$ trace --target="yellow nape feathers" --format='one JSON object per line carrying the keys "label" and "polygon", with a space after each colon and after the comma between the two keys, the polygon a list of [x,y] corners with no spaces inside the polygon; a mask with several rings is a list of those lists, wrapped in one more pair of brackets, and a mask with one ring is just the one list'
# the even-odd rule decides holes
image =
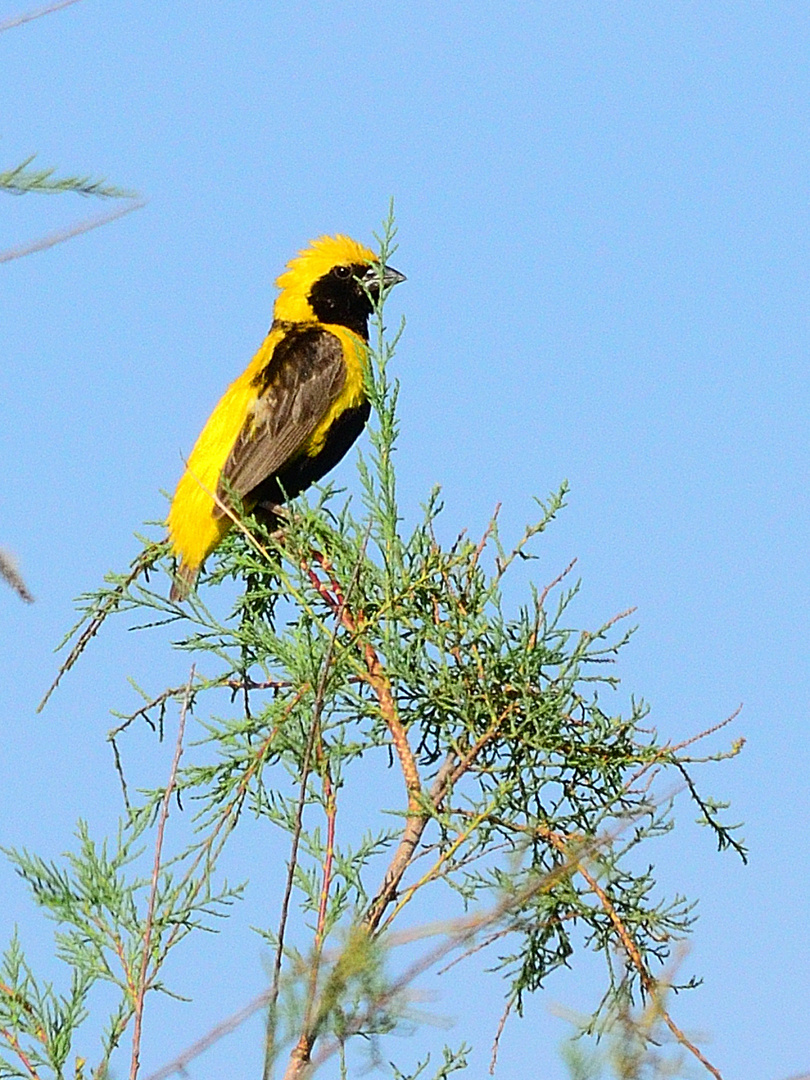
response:
{"label": "yellow nape feathers", "polygon": [[336,465],[363,430],[370,410],[364,391],[363,365],[373,296],[405,278],[390,267],[380,267],[374,252],[346,236],[320,237],[290,261],[276,283],[281,291],[274,304],[274,320],[268,334],[249,366],[227,389],[198,437],[175,493],[168,518],[169,539],[180,566],[170,595],[174,601],[186,597],[202,563],[230,529],[232,522],[227,511],[234,496],[249,510],[261,506],[272,516],[287,499],[294,497]]}

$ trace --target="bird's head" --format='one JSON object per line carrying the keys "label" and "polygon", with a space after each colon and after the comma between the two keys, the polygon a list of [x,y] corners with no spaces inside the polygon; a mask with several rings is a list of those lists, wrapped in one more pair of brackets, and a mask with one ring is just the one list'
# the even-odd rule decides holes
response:
{"label": "bird's head", "polygon": [[385,288],[404,280],[404,275],[387,266],[381,269],[378,258],[374,252],[346,236],[338,235],[333,237],[325,236],[313,241],[291,261],[276,283],[281,292],[275,303],[274,318],[281,321],[298,322],[317,321],[327,324],[346,326],[367,340],[367,323],[372,307],[368,294],[378,295],[381,283]]}

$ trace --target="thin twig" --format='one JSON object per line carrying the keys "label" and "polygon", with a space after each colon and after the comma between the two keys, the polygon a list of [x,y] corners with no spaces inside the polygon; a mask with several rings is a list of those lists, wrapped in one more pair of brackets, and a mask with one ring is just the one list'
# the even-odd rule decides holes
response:
{"label": "thin twig", "polygon": [[147,203],[143,200],[137,199],[129,201],[127,205],[97,216],[85,219],[71,226],[52,232],[37,240],[0,252],[0,263],[8,262],[36,252],[46,250],[76,236],[86,233],[144,207]]}
{"label": "thin twig", "polygon": [[276,1015],[276,1009],[279,995],[285,936],[303,823],[303,813],[306,800],[306,792],[310,771],[310,762],[317,731],[319,715],[318,698],[317,693],[313,711],[313,719],[310,729],[303,759],[298,800],[284,895],[282,901],[273,971],[273,979],[268,999],[267,1033],[263,1080],[268,1080],[274,1058]]}
{"label": "thin twig", "polygon": [[179,764],[183,749],[183,741],[188,705],[196,667],[192,664],[187,685],[187,692],[181,707],[175,751],[170,774],[162,802],[158,822],[151,885],[146,917],[141,965],[134,1008],[135,1017],[129,1080],[136,1080],[139,1067],[139,1062],[144,1000],[149,981],[148,977],[152,932],[160,872],[163,842],[166,824],[168,819],[171,799],[176,781]]}
{"label": "thin twig", "polygon": [[[168,688],[130,714],[123,715],[121,724],[109,730],[107,740],[111,742],[137,719],[142,718],[151,725],[148,713],[159,706],[164,706],[170,699],[182,696],[186,691],[186,685]],[[201,680],[193,690],[225,688],[231,689],[235,694],[241,690],[286,689],[291,685],[289,681],[276,679],[257,681],[250,678],[242,679],[235,679],[229,676],[223,676],[212,681]]]}
{"label": "thin twig", "polygon": [[[517,893],[505,897],[489,911],[426,924],[386,935],[385,942],[387,947],[407,946],[417,941],[441,935],[448,940],[411,966],[397,981],[386,996],[369,1005],[362,1019],[366,1019],[375,1007],[380,1008],[419,974],[433,965],[450,952],[472,940],[480,931],[494,925],[506,914],[517,909],[538,892],[550,889],[573,868],[573,860],[570,865],[566,863],[537,878]],[[238,1027],[257,1011],[269,1004],[272,990],[267,990],[210,1030],[206,1035],[192,1044],[159,1070],[149,1076],[146,1080],[164,1080],[175,1072],[183,1073],[187,1064],[214,1043]],[[331,964],[340,962],[342,950],[324,952],[322,959]],[[312,1065],[313,1071],[330,1053],[320,1055]],[[586,848],[590,851],[613,838],[608,837]]]}
{"label": "thin twig", "polygon": [[[701,801],[693,784],[684,767],[684,763],[687,759],[682,758],[676,759],[675,755],[684,749],[724,728],[735,720],[743,709],[741,704],[732,713],[723,720],[698,733],[674,745],[668,743],[661,747],[630,776],[623,786],[623,791],[629,791],[633,789],[633,785],[648,771],[655,768],[663,761],[667,760],[674,765],[684,775],[693,797],[705,814],[707,809]],[[728,752],[728,756],[734,756],[735,750],[732,743],[732,750]],[[652,776],[646,785],[647,789],[652,781]],[[739,849],[735,848],[743,858],[745,857]],[[737,745],[741,746],[745,740],[741,740]],[[714,760],[713,756],[706,760]]]}
{"label": "thin twig", "polygon": [[556,586],[560,584],[573,569],[577,562],[577,557],[574,557],[565,568],[550,582],[544,587],[538,599],[537,605],[538,609],[542,609],[549,594]]}
{"label": "thin twig", "polygon": [[[610,899],[580,858],[575,859],[575,869],[585,880],[598,899],[611,922],[628,957],[637,971],[646,992],[654,999],[659,998],[659,984],[649,971],[633,938]],[[662,1018],[678,1042],[686,1049],[718,1080],[722,1080],[722,1075],[708,1060],[677,1025],[663,1006],[659,1006]],[[549,830],[544,830],[543,834],[556,849],[567,859],[571,858],[566,842],[560,835]]]}
{"label": "thin twig", "polygon": [[419,889],[433,880],[440,874],[443,866],[449,862],[461,846],[488,817],[496,801],[494,798],[485,809],[473,817],[467,828],[462,830],[451,844],[443,851],[438,859],[430,869],[423,874],[421,878],[409,886],[398,900],[396,905],[388,917],[382,928],[383,933],[389,928],[396,917]]}
{"label": "thin twig", "polygon": [[[310,687],[306,682],[299,688],[286,705],[282,716],[258,747],[238,784],[236,793],[221,815],[206,841],[201,845],[198,853],[190,864],[179,886],[181,891],[192,880],[193,876],[203,859],[207,858],[209,870],[214,866],[238,818],[247,795],[250,782],[269,752],[281,726]],[[178,921],[167,936],[161,959],[166,955],[183,929],[183,923]],[[206,880],[206,875],[202,875],[189,895],[189,903],[195,899]],[[215,848],[214,841],[224,828],[225,832]]]}
{"label": "thin twig", "polygon": [[507,1000],[506,1005],[500,1019],[498,1027],[493,1042],[489,1070],[490,1075],[494,1075],[496,1067],[500,1041],[509,1016],[514,1006],[516,999],[516,994],[512,993]]}
{"label": "thin twig", "polygon": [[10,18],[0,24],[0,33],[59,10],[60,10],[78,2],[78,0],[56,0],[58,1],[35,10],[16,16]]}
{"label": "thin twig", "polygon": [[[269,1080],[273,1057],[277,1002],[279,993],[285,931],[297,860],[312,750],[320,730],[320,721],[326,690],[327,683],[347,600],[357,583],[366,551],[369,535],[368,531],[360,548],[346,595],[339,593],[340,598],[335,611],[335,618],[323,662],[313,705],[313,718],[304,758],[290,859],[280,920],[273,974],[273,981],[269,1001],[267,1032],[267,1043],[263,1073],[263,1080]],[[294,1067],[294,1062],[300,1062],[301,1066],[309,1060],[315,1036],[310,1032],[307,1017],[298,1043],[291,1056],[288,1070]]]}
{"label": "thin twig", "polygon": [[506,896],[490,910],[476,915],[466,916],[446,923],[444,929],[447,939],[430,952],[415,961],[384,991],[355,1016],[341,1034],[340,1041],[336,1038],[324,1046],[311,1062],[311,1074],[339,1049],[340,1044],[350,1036],[367,1028],[376,1013],[392,1004],[401,993],[420,975],[434,966],[450,952],[469,943],[482,931],[492,926],[501,919],[524,906],[532,897],[549,891],[573,872],[577,861],[605,841],[598,840],[585,844],[582,850],[558,866],[538,877],[516,892]]}
{"label": "thin twig", "polygon": [[174,1073],[185,1073],[188,1064],[220,1039],[239,1027],[254,1014],[267,1006],[270,992],[265,990],[242,1008],[212,1028],[202,1037],[188,1047],[167,1064],[148,1076],[145,1080],[165,1080]]}
{"label": "thin twig", "polygon": [[[314,1039],[314,1030],[312,1022],[312,1012],[315,1001],[318,980],[325,939],[326,921],[333,869],[336,819],[336,798],[330,775],[328,761],[323,764],[324,772],[324,792],[327,820],[327,840],[322,872],[322,882],[313,951],[310,967],[310,976],[303,1029],[306,1034],[307,1045],[311,1046]],[[318,751],[323,754],[322,742]]]}
{"label": "thin twig", "polygon": [[732,713],[723,720],[698,733],[676,744],[662,748],[664,752],[674,753],[679,752],[693,744],[704,739],[725,727],[734,721],[741,713],[743,707],[742,702]]}
{"label": "thin twig", "polygon": [[112,747],[114,758],[114,766],[120,781],[125,808],[128,814],[131,812],[131,806],[128,795],[128,787],[126,780],[118,745],[115,739],[113,738],[109,740]]}
{"label": "thin twig", "polygon": [[329,576],[334,596],[323,584],[313,570],[309,570],[309,577],[314,587],[338,615],[347,631],[361,646],[366,669],[366,680],[376,694],[381,714],[390,732],[393,744],[399,758],[409,798],[409,810],[417,804],[421,790],[421,783],[415,758],[408,742],[406,731],[399,718],[388,677],[376,651],[370,643],[361,641],[365,620],[364,611],[358,610],[356,616],[351,613],[341,595],[340,587],[326,559],[316,552],[316,559]]}
{"label": "thin twig", "polygon": [[[417,890],[435,878],[440,872],[442,867],[481,823],[489,817],[494,801],[485,810],[475,815],[468,827],[462,830],[450,846],[442,852],[435,865],[406,890],[384,924],[383,930],[389,929],[394,918],[410,900]],[[446,777],[442,777],[441,785],[435,789],[435,800],[431,791],[433,809],[437,811],[447,792],[467,771],[482,748],[493,736],[514,706],[510,705],[468,752],[461,761],[449,768]],[[424,817],[425,824],[429,818]]]}
{"label": "thin twig", "polygon": [[107,617],[117,609],[130,585],[145,571],[153,566],[160,554],[163,545],[152,544],[137,557],[132,564],[130,573],[105,598],[89,620],[66,659],[62,664],[53,682],[37,707],[37,712],[41,712],[63,677],[74,665],[90,641],[98,632]]}
{"label": "thin twig", "polygon": [[467,950],[451,960],[442,968],[437,971],[437,975],[441,976],[445,974],[460,963],[472,956],[486,949],[496,941],[517,931],[518,927],[510,925],[508,927],[495,931],[482,941],[470,946]]}
{"label": "thin twig", "polygon": [[386,872],[382,884],[370,906],[363,921],[370,932],[376,931],[388,905],[395,899],[400,883],[413,858],[413,854],[433,813],[439,809],[447,793],[468,770],[481,750],[493,737],[509,710],[510,706],[459,760],[455,751],[449,752],[436,776],[420,813],[409,816],[399,844]]}
{"label": "thin twig", "polygon": [[8,1043],[17,1055],[27,1072],[31,1080],[39,1080],[39,1075],[27,1054],[23,1049],[15,1032],[5,1028],[1,1028],[0,1034]]}
{"label": "thin twig", "polygon": [[336,820],[336,794],[331,778],[328,761],[323,764],[324,772],[323,786],[327,821],[327,839],[323,865],[322,883],[315,937],[315,950],[316,962],[312,967],[317,976],[317,962],[323,950],[329,893],[331,887],[335,848]]}
{"label": "thin twig", "polygon": [[353,615],[344,600],[341,589],[327,560],[316,552],[315,559],[329,577],[330,589],[312,568],[307,571],[311,583],[361,649],[365,665],[364,679],[375,692],[382,717],[388,728],[402,771],[408,799],[406,825],[398,849],[380,892],[373,902],[364,921],[368,930],[374,930],[393,895],[409,862],[430,815],[424,809],[422,787],[416,760],[407,738],[407,733],[399,717],[388,677],[377,653],[369,641],[361,641],[365,620],[362,610]]}
{"label": "thin twig", "polygon": [[[368,931],[372,933],[376,931],[388,905],[394,900],[401,880],[412,860],[414,851],[419,843],[430,818],[430,814],[425,809],[418,813],[409,815],[397,848],[384,876],[383,881],[363,920]],[[430,805],[437,810],[447,790],[449,780],[457,761],[455,754],[451,752],[446,758],[435,778],[428,796]]]}
{"label": "thin twig", "polygon": [[723,828],[717,820],[710,807],[700,795],[694,782],[682,762],[676,759],[673,764],[683,777],[693,800],[701,810],[705,823],[713,830],[718,838],[718,849],[721,850],[728,846],[738,853],[744,864],[748,864],[747,853],[743,845],[732,836],[727,828]]}
{"label": "thin twig", "polygon": [[487,545],[490,538],[497,528],[497,520],[503,504],[499,501],[496,505],[492,515],[481,538],[474,551],[469,564],[468,575],[469,579]]}

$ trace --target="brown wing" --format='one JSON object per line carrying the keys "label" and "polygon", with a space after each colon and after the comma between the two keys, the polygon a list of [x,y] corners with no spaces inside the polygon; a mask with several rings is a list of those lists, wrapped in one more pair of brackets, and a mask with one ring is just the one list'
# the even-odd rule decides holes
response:
{"label": "brown wing", "polygon": [[[342,389],[346,375],[341,343],[336,336],[319,327],[291,330],[278,342],[266,366],[256,379],[259,389],[256,401],[232,449],[220,475],[217,496],[227,504],[231,492],[244,499],[260,483],[275,474],[294,456],[313,433]],[[216,510],[216,516],[222,516],[222,510]]]}

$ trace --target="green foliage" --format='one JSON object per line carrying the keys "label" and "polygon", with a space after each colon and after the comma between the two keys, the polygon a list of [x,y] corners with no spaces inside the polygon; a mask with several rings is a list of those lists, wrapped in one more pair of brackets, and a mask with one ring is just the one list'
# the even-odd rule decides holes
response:
{"label": "green foliage", "polygon": [[[71,989],[67,996],[58,997],[49,985],[43,989],[25,963],[19,943],[15,936],[3,960],[3,981],[13,992],[0,993],[0,1046],[5,1042],[19,1057],[51,1070],[44,1075],[62,1076],[74,1033],[87,1016],[86,997],[96,983],[109,983],[119,991],[102,1038],[102,1058],[94,1073],[104,1077],[111,1057],[134,1016],[136,1001],[131,990],[137,985],[149,924],[151,945],[143,979],[151,990],[167,992],[158,974],[170,949],[194,929],[206,928],[241,892],[241,888],[213,890],[209,869],[198,870],[193,848],[161,868],[154,900],[150,902],[151,878],[136,869],[144,837],[150,825],[150,816],[138,812],[120,826],[115,844],[95,844],[83,822],[77,828],[78,849],[65,855],[62,863],[48,862],[25,851],[4,850],[30,890],[35,903],[60,927],[56,934],[56,954],[71,970]],[[4,1062],[9,1071],[0,1075],[30,1075],[15,1072],[12,1063]]]}
{"label": "green foliage", "polygon": [[32,155],[15,167],[0,173],[0,191],[5,191],[11,194],[23,194],[32,192],[45,193],[56,193],[73,192],[86,196],[93,196],[103,198],[137,198],[137,193],[109,185],[102,180],[93,180],[90,176],[55,177],[55,169],[38,170],[29,168],[36,155]]}
{"label": "green foliage", "polygon": [[[445,1080],[453,1073],[467,1068],[467,1055],[470,1049],[466,1044],[462,1044],[456,1052],[447,1046],[443,1047],[443,1061],[433,1075],[433,1080]],[[418,1064],[414,1072],[406,1075],[391,1063],[394,1080],[416,1080],[420,1077],[426,1080],[426,1070],[430,1062],[430,1054],[424,1061]]]}
{"label": "green foliage", "polygon": [[[63,671],[73,664],[109,614],[130,613],[147,633],[168,625],[195,666],[187,685],[142,693],[145,702],[110,732],[129,814],[110,856],[81,830],[79,851],[61,868],[22,854],[13,858],[38,903],[61,924],[56,946],[81,990],[73,1028],[81,1022],[85,988],[97,979],[114,983],[122,993],[101,1054],[101,1073],[148,990],[165,988],[159,973],[168,951],[217,915],[239,892],[215,883],[218,856],[236,838],[245,815],[290,837],[289,871],[277,925],[264,910],[255,921],[274,954],[268,994],[267,1076],[283,1049],[294,1047],[286,1075],[295,1077],[344,1052],[360,1035],[378,1061],[385,1034],[414,1021],[412,983],[428,968],[488,946],[504,979],[509,1011],[585,949],[605,957],[604,998],[590,1027],[610,1024],[619,1003],[654,996],[659,972],[693,921],[689,901],[659,896],[651,864],[640,863],[637,850],[673,827],[673,789],[684,786],[720,845],[744,851],[712,801],[698,793],[688,742],[675,747],[646,725],[647,705],[632,699],[626,712],[616,709],[614,661],[630,637],[624,613],[592,631],[575,628],[572,611],[580,583],[569,584],[569,568],[544,587],[528,582],[523,604],[507,603],[503,585],[534,560],[544,533],[564,506],[567,485],[537,505],[536,517],[513,543],[503,537],[496,515],[478,541],[462,533],[448,546],[439,541],[442,508],[439,490],[430,493],[418,522],[406,529],[398,503],[395,470],[398,384],[387,373],[403,328],[388,337],[380,298],[368,366],[368,390],[374,409],[369,455],[359,457],[361,509],[330,486],[293,504],[281,530],[271,534],[258,518],[241,518],[209,563],[200,591],[182,605],[166,600],[168,563],[166,544],[149,542],[131,569],[81,599],[82,618]],[[122,747],[134,724],[145,722],[161,737],[174,702],[198,724],[194,751],[174,768],[168,786],[130,798]],[[136,849],[154,828],[161,837],[171,795],[192,816],[193,840],[163,863],[158,840],[154,875],[138,875]],[[414,931],[411,902],[444,889],[447,917],[439,925]],[[418,934],[426,941],[424,956],[403,969],[397,949]],[[466,1066],[467,1049],[446,1052],[436,1080]],[[394,251],[391,217],[380,240],[382,266]],[[362,834],[342,825],[351,806],[368,825]],[[214,612],[234,582],[243,588],[224,615]]]}
{"label": "green foliage", "polygon": [[2,1044],[8,1052],[0,1054],[0,1077],[31,1077],[31,1070],[61,1077],[70,1052],[74,1033],[87,1017],[86,999],[93,980],[74,968],[69,991],[63,995],[57,994],[52,987],[38,981],[26,962],[16,933],[3,956],[0,968],[0,1029],[3,1033]]}

